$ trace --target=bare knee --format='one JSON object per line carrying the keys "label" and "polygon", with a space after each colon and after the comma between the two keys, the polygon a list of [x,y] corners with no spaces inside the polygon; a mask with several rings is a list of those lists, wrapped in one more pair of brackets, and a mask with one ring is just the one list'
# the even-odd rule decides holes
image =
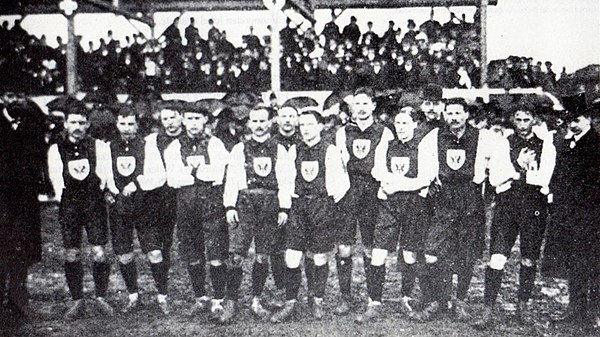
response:
{"label": "bare knee", "polygon": [[287,267],[293,269],[298,268],[300,265],[302,259],[303,253],[302,251],[293,250],[291,249],[287,249],[285,253],[285,262]]}
{"label": "bare knee", "polygon": [[491,269],[498,270],[503,270],[505,265],[507,261],[507,257],[502,254],[494,254],[490,257],[490,261],[489,266]]}
{"label": "bare knee", "polygon": [[352,256],[352,246],[350,245],[339,245],[338,248],[338,256],[341,258],[347,258]]}
{"label": "bare knee", "polygon": [[385,261],[388,255],[388,251],[385,249],[375,248],[372,250],[372,254],[371,265],[376,266],[381,266],[385,264]]}
{"label": "bare knee", "polygon": [[209,265],[213,267],[218,267],[223,265],[224,263],[224,261],[216,259],[217,260],[213,260],[209,261]]}
{"label": "bare knee", "polygon": [[313,259],[315,266],[319,267],[327,264],[329,260],[329,257],[327,253],[317,253],[319,254],[314,254]]}
{"label": "bare knee", "polygon": [[417,253],[415,252],[404,250],[402,252],[404,262],[409,265],[416,264],[417,260]]}
{"label": "bare knee", "polygon": [[106,256],[105,251],[103,246],[92,246],[92,252],[93,256],[92,257],[93,261],[97,263],[101,263],[106,262]]}
{"label": "bare knee", "polygon": [[426,254],[425,255],[425,262],[428,264],[432,264],[437,262],[438,260],[437,256]]}
{"label": "bare knee", "polygon": [[536,265],[536,261],[532,259],[528,258],[522,258],[521,261],[521,265],[525,266],[526,267],[535,267]]}
{"label": "bare knee", "polygon": [[131,253],[126,253],[118,256],[118,259],[121,264],[128,264],[132,262],[133,262],[135,257],[133,252],[129,252]]}
{"label": "bare knee", "polygon": [[151,264],[155,264],[163,262],[163,258],[162,251],[160,250],[153,250],[147,253],[147,255],[148,259]]}
{"label": "bare knee", "polygon": [[79,261],[81,257],[81,253],[79,249],[67,249],[65,254],[65,258],[67,262],[75,262]]}

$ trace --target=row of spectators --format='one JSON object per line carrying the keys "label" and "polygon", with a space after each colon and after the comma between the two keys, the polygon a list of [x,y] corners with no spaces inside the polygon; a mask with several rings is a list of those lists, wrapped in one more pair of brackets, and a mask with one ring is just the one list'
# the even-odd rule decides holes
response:
{"label": "row of spectators", "polygon": [[[443,24],[435,21],[432,8],[430,19],[418,26],[411,19],[404,30],[390,19],[388,29],[381,36],[372,30],[373,22],[368,22],[366,32],[361,31],[354,16],[342,30],[337,24],[335,13],[319,35],[311,28],[304,30],[295,27],[290,20],[280,33],[282,49],[281,66],[282,90],[351,90],[360,86],[370,86],[380,90],[391,89],[417,89],[430,82],[449,88],[466,88],[477,87],[480,81],[480,67],[479,15],[476,11],[473,24],[452,14],[450,20]],[[115,40],[111,31],[95,46],[91,41],[85,50],[79,40],[77,46],[78,82],[82,91],[96,90],[136,94],[148,91],[181,92],[267,91],[270,87],[270,35],[260,38],[254,34],[252,26],[240,46],[234,46],[227,38],[227,33],[217,28],[211,18],[207,40],[201,38],[193,17],[182,34],[178,27],[180,18],[176,18],[158,39],[148,39],[140,33],[126,38],[124,42]],[[0,28],[0,89],[37,94],[55,94],[65,92],[66,46],[60,37],[57,38],[58,48],[49,47],[44,36],[38,38],[27,33],[17,20],[10,30],[6,21]],[[490,87],[537,87],[551,88],[555,84],[556,76],[547,62],[544,67],[530,59],[511,56],[505,60],[490,62],[489,83]]]}

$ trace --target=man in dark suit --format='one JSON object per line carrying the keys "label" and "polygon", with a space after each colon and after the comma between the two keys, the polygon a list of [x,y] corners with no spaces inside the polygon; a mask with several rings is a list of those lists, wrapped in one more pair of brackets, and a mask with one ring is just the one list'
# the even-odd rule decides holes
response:
{"label": "man in dark suit", "polygon": [[559,267],[566,267],[566,277],[569,282],[569,312],[560,322],[570,323],[589,328],[600,329],[600,296],[599,292],[600,276],[600,225],[597,219],[600,209],[598,205],[600,200],[600,137],[592,126],[593,109],[585,109],[585,100],[584,93],[564,99],[566,111],[564,118],[567,129],[566,135],[555,138],[557,153],[555,173],[550,187],[554,197],[554,220],[548,231],[546,247],[544,253],[545,259],[542,272],[549,276],[564,277]]}
{"label": "man in dark suit", "polygon": [[27,284],[27,268],[41,260],[41,228],[40,211],[37,196],[41,192],[47,145],[45,141],[46,118],[42,111],[31,101],[0,104],[0,175],[0,234],[0,323],[0,328],[20,324],[29,314]]}

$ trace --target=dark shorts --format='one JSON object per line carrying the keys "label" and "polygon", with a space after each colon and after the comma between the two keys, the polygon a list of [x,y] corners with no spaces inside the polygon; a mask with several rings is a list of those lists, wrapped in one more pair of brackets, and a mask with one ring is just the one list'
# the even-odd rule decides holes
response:
{"label": "dark shorts", "polygon": [[440,193],[431,200],[433,207],[433,216],[426,234],[424,248],[424,253],[435,256],[452,265],[458,265],[471,264],[482,257],[485,240],[485,228],[484,204],[481,192],[481,187],[471,182],[455,183],[445,183]]}
{"label": "dark shorts", "polygon": [[505,192],[498,194],[495,215],[491,228],[490,254],[501,254],[509,258],[518,235],[520,235],[520,247],[521,257],[536,260],[540,258],[541,247],[546,228],[547,212],[547,197],[539,192],[539,187],[531,186],[526,186],[519,188],[512,188]]}
{"label": "dark shorts", "polygon": [[325,253],[333,251],[335,247],[333,221],[333,210],[335,205],[331,197],[323,196],[318,197],[302,197],[294,199],[289,221],[286,227],[287,231],[287,248],[304,252],[308,251],[314,253]]}
{"label": "dark shorts", "polygon": [[[205,224],[212,222],[217,223],[223,220],[224,209],[222,205],[222,193],[223,189],[219,186],[215,187],[207,185],[196,185],[183,187],[177,190],[177,216],[179,248],[179,253],[182,260],[186,262],[205,261]],[[209,255],[213,256],[212,251]]]}
{"label": "dark shorts", "polygon": [[134,230],[136,231],[142,252],[146,254],[152,250],[161,250],[160,235],[158,223],[152,218],[154,212],[147,210],[147,199],[144,191],[134,193],[130,198],[118,195],[115,202],[110,209],[110,224],[112,244],[115,254],[120,255],[133,252],[134,236]]}
{"label": "dark shorts", "polygon": [[336,238],[336,244],[351,245],[356,242],[357,227],[360,228],[360,232],[362,244],[366,247],[372,247],[374,230],[378,212],[378,205],[377,192],[380,184],[370,176],[351,177],[351,186],[344,197],[337,203],[338,220]]}
{"label": "dark shorts", "polygon": [[91,245],[100,246],[108,243],[108,228],[106,220],[107,215],[106,208],[102,193],[99,189],[92,191],[87,191],[84,193],[68,193],[64,191],[59,210],[59,222],[61,225],[64,246],[66,249],[81,248],[82,243],[83,229],[85,228],[88,241]]}
{"label": "dark shorts", "polygon": [[161,249],[164,255],[170,253],[173,240],[175,225],[177,221],[177,190],[167,186],[160,187],[160,188],[146,192],[146,200],[147,200],[144,212],[148,217],[149,221],[155,222],[159,232],[159,237]]}
{"label": "dark shorts", "polygon": [[379,212],[375,229],[373,248],[385,249],[391,252],[395,251],[399,240],[400,242],[400,248],[407,251],[418,252],[423,250],[423,242],[427,227],[430,219],[426,210],[426,199],[413,192],[400,192],[390,196],[385,200],[379,200]]}
{"label": "dark shorts", "polygon": [[279,209],[279,204],[276,191],[261,189],[254,189],[250,190],[242,190],[239,195],[237,205],[239,221],[239,225],[230,228],[229,249],[231,253],[243,256],[247,256],[251,244],[254,239],[256,253],[269,255],[277,252],[276,241],[277,224]]}

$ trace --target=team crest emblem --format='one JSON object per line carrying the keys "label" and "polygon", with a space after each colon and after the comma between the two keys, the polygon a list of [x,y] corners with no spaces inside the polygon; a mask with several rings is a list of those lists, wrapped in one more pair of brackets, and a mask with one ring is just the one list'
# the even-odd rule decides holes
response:
{"label": "team crest emblem", "polygon": [[353,141],[352,146],[353,153],[358,159],[362,159],[366,157],[368,154],[370,150],[371,141],[367,139],[357,139]]}
{"label": "team crest emblem", "polygon": [[119,174],[125,177],[127,177],[131,175],[134,171],[136,167],[136,161],[135,157],[131,156],[121,156],[117,157],[117,170]]}
{"label": "team crest emblem", "polygon": [[73,160],[68,162],[68,169],[69,173],[73,178],[77,180],[82,181],[87,178],[90,172],[90,164],[88,158]]}
{"label": "team crest emblem", "polygon": [[465,150],[459,149],[449,149],[447,150],[446,161],[447,165],[453,170],[459,170],[464,164],[466,159],[466,155]]}
{"label": "team crest emblem", "polygon": [[407,173],[410,167],[410,158],[408,157],[392,157],[391,160],[391,167],[392,173],[399,174],[403,176],[405,176]]}
{"label": "team crest emblem", "polygon": [[193,167],[196,168],[202,165],[205,165],[205,157],[202,155],[194,155],[186,157],[186,161],[188,165]]}
{"label": "team crest emblem", "polygon": [[271,173],[272,167],[272,162],[270,157],[255,157],[253,160],[253,167],[256,174],[262,177],[266,177],[267,176]]}
{"label": "team crest emblem", "polygon": [[302,161],[301,164],[301,173],[304,180],[308,182],[312,182],[317,176],[319,171],[319,165],[318,161]]}

